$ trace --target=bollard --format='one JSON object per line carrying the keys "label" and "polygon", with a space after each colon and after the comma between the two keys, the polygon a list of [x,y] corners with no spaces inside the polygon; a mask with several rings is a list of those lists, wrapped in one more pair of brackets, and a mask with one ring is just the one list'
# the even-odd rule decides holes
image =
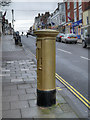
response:
{"label": "bollard", "polygon": [[37,46],[36,51],[37,67],[37,105],[43,107],[48,107],[53,105],[56,104],[56,89],[55,72],[56,65],[55,61],[56,62],[55,58],[56,54],[56,37],[59,32],[55,30],[45,29],[42,30],[38,30],[33,33],[37,36],[37,40],[36,45]]}

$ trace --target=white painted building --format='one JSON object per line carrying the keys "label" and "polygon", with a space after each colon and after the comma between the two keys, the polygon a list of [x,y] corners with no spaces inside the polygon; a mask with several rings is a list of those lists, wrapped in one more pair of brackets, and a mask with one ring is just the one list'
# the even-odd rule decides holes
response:
{"label": "white painted building", "polygon": [[[66,15],[65,6],[65,2],[60,2],[62,3],[58,3],[58,7],[51,15],[48,19],[48,25],[50,22],[52,26],[52,28],[58,29],[59,31],[64,32],[63,30],[63,26],[66,22]],[[54,25],[52,23],[56,23]]]}

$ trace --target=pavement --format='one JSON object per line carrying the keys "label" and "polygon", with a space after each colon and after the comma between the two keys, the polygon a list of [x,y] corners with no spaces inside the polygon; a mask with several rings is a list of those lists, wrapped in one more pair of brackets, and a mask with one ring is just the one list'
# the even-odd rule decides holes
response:
{"label": "pavement", "polygon": [[[33,56],[34,57],[29,51],[29,53],[22,48],[24,47],[16,46],[15,47],[14,41],[10,35],[8,35],[2,37],[2,73],[0,76],[1,78],[2,76],[2,118],[33,118],[33,120],[36,118],[78,118],[77,114],[75,112],[64,98],[58,91],[58,89],[57,88],[56,101],[57,101],[56,105],[52,106],[53,107],[44,108],[37,106],[36,101],[37,95],[36,91],[37,87],[37,75],[36,73],[37,67],[33,60]],[[60,89],[63,89],[63,87],[60,87]]]}

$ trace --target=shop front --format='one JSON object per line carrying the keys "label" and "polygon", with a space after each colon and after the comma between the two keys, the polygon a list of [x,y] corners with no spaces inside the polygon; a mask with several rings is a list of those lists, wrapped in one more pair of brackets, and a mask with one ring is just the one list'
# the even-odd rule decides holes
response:
{"label": "shop front", "polygon": [[58,31],[61,33],[65,33],[65,25],[63,24],[58,26]]}
{"label": "shop front", "polygon": [[70,22],[71,23],[66,23],[65,28],[65,33],[67,34],[72,33],[72,23]]}
{"label": "shop front", "polygon": [[82,25],[82,19],[78,21],[73,23],[72,24],[73,33],[77,35],[78,39],[82,38],[81,37],[82,31],[81,29]]}

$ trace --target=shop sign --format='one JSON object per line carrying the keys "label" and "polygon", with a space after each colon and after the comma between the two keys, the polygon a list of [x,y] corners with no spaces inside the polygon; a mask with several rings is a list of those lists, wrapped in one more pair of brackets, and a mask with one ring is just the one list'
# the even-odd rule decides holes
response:
{"label": "shop sign", "polygon": [[78,21],[73,23],[72,25],[73,27],[78,26],[81,22],[82,24],[82,19]]}
{"label": "shop sign", "polygon": [[70,23],[67,25],[70,26],[72,24]]}

